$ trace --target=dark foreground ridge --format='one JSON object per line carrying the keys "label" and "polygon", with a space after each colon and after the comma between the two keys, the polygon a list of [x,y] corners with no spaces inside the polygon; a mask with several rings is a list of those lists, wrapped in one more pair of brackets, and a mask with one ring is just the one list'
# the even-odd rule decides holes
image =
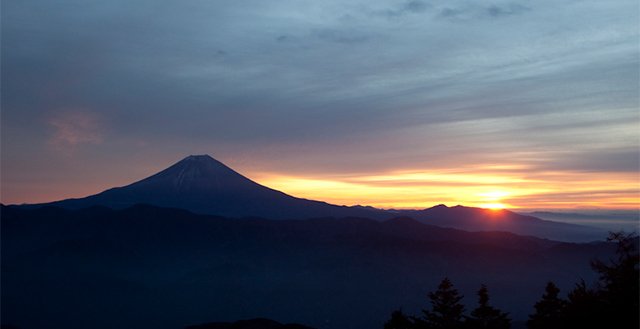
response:
{"label": "dark foreground ridge", "polygon": [[189,326],[184,329],[314,329],[314,328],[298,324],[283,324],[272,320],[261,318],[246,320],[242,320],[234,322],[215,322],[198,325]]}
{"label": "dark foreground ridge", "polygon": [[592,258],[608,259],[614,255],[614,246],[607,242],[584,244],[565,243],[504,232],[472,232],[426,225],[405,216],[383,221],[354,217],[299,220],[269,220],[257,218],[231,219],[217,216],[196,214],[185,210],[144,205],[137,205],[120,211],[100,206],[77,210],[48,207],[28,210],[2,206],[0,215],[2,264],[2,322],[22,328],[78,329],[143,328],[170,329],[183,328],[190,324],[261,317],[320,328],[382,328],[391,311],[401,307],[410,315],[425,307],[427,294],[445,277],[449,277],[463,296],[473,296],[484,283],[491,293],[492,304],[509,313],[514,322],[526,320],[546,283],[551,280],[563,291],[568,291],[582,278],[589,283],[596,279],[589,263]]}
{"label": "dark foreground ridge", "polygon": [[418,211],[386,211],[368,207],[351,207],[334,205],[323,202],[297,198],[254,182],[207,155],[189,156],[159,173],[129,185],[110,189],[98,194],[78,199],[69,199],[45,204],[23,205],[18,207],[28,209],[52,206],[75,210],[96,206],[103,206],[116,210],[122,210],[138,204],[147,204],[188,210],[195,213],[221,216],[233,218],[256,217],[271,219],[300,219],[330,217],[357,217],[386,220],[402,215],[407,216],[426,224],[472,231],[505,231],[523,235],[529,235],[561,241],[576,242],[588,242],[598,240],[604,240],[607,236],[607,231],[591,227],[542,220],[535,217],[517,214],[507,210],[499,211],[458,206],[452,207],[441,205]]}

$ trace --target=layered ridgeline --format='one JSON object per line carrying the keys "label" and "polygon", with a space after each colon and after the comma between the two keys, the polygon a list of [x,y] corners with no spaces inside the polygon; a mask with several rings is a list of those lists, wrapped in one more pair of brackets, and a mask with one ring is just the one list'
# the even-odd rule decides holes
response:
{"label": "layered ridgeline", "polygon": [[120,211],[99,206],[78,210],[49,207],[28,210],[2,206],[0,210],[2,263],[1,298],[2,323],[24,328],[77,329],[143,328],[180,329],[190,325],[216,321],[231,322],[241,319],[264,317],[287,323],[301,323],[316,328],[381,329],[393,310],[402,307],[407,314],[420,314],[420,309],[429,309],[428,295],[447,276],[465,297],[463,303],[472,310],[480,284],[487,284],[493,305],[509,313],[514,322],[525,321],[542,294],[547,281],[552,281],[566,294],[582,277],[589,284],[598,276],[590,269],[590,260],[595,257],[605,260],[614,256],[615,246],[605,242],[583,244],[563,243],[504,232],[472,232],[426,225],[406,217],[399,217],[385,221],[357,218],[290,220],[268,220],[256,218],[227,218],[147,205],[137,205]]}
{"label": "layered ridgeline", "polygon": [[465,304],[471,305],[481,284],[487,284],[493,305],[510,313],[515,322],[525,322],[548,281],[552,281],[566,293],[583,277],[589,283],[597,278],[589,266],[591,258],[610,259],[616,249],[609,243],[564,243],[539,237],[589,241],[606,238],[606,233],[595,238],[589,228],[543,220],[503,210],[440,206],[414,211],[390,211],[336,205],[296,198],[253,182],[208,156],[190,156],[161,172],[130,185],[111,189],[85,198],[64,200],[47,204],[0,207],[2,276],[0,292],[2,323],[24,328],[80,329],[137,328],[177,329],[196,324],[264,317],[287,323],[302,323],[317,328],[381,328],[393,310],[402,307],[408,314],[419,314],[419,309],[428,307],[426,295],[446,276],[466,295]]}
{"label": "layered ridgeline", "polygon": [[358,217],[380,220],[385,220],[401,215],[410,217],[422,223],[471,231],[506,231],[522,235],[530,235],[564,241],[579,241],[583,242],[606,239],[607,231],[587,226],[575,225],[544,220],[535,217],[517,214],[507,210],[491,210],[458,206],[454,207],[438,206],[422,210],[385,211],[368,207],[351,207],[334,205],[323,202],[297,198],[259,184],[245,177],[218,161],[207,155],[189,156],[159,173],[129,185],[110,189],[98,194],[78,199],[70,199],[43,204],[25,205],[19,206],[26,209],[53,206],[74,210],[81,209],[96,205],[104,206],[116,210],[124,209],[137,204],[148,204],[158,206],[185,209],[195,213],[221,216],[233,218],[254,217],[269,219],[290,219]]}

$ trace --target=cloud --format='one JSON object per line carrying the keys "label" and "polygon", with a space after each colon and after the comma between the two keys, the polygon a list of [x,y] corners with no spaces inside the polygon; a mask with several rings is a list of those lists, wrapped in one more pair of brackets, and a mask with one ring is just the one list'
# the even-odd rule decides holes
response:
{"label": "cloud", "polygon": [[504,6],[500,6],[494,5],[490,6],[487,10],[490,16],[495,17],[507,16],[512,15],[521,14],[524,12],[531,10],[531,8],[515,3],[511,3]]}
{"label": "cloud", "polygon": [[463,20],[482,19],[486,17],[487,15],[493,18],[499,18],[514,15],[519,15],[532,10],[531,8],[517,3],[495,4],[488,7],[484,7],[476,4],[467,3],[459,5],[454,4],[449,4],[445,7],[440,9],[438,16],[441,17],[450,19]]}
{"label": "cloud", "polygon": [[426,11],[430,6],[430,5],[422,1],[414,0],[415,1],[410,1],[405,4],[404,5],[404,9],[407,11],[415,13],[420,13]]}
{"label": "cloud", "polygon": [[389,18],[396,18],[404,16],[408,14],[420,14],[425,12],[433,6],[427,2],[416,0],[411,0],[413,1],[408,1],[402,4],[395,4],[394,8],[392,9],[381,10],[375,11],[375,15],[380,15]]}
{"label": "cloud", "polygon": [[[504,162],[529,165],[542,170],[628,171],[636,165],[639,97],[637,1],[625,0],[604,4],[593,1],[568,1],[516,2],[512,0],[497,0],[481,4],[464,1],[330,1],[302,3],[294,1],[204,2],[111,1],[78,6],[78,0],[53,0],[44,2],[10,1],[3,5],[3,130],[13,134],[3,139],[3,152],[17,162],[33,161],[14,150],[27,150],[32,143],[69,150],[101,144],[98,148],[117,161],[140,150],[122,151],[120,146],[146,141],[145,152],[169,159],[182,158],[186,152],[219,154],[221,160],[256,153],[261,165],[274,171],[303,171],[332,174],[357,170],[380,171],[456,166],[467,163]],[[45,118],[48,131],[32,118]],[[109,122],[109,140],[105,138],[104,122]],[[81,109],[52,114],[51,109]],[[30,138],[16,137],[18,130]]]}
{"label": "cloud", "polygon": [[443,8],[440,13],[440,16],[447,18],[452,18],[457,17],[462,14],[465,13],[465,10],[460,9],[448,8]]}
{"label": "cloud", "polygon": [[102,130],[97,115],[86,112],[81,112],[77,111],[63,113],[49,120],[49,124],[53,129],[49,143],[54,149],[61,150],[69,150],[84,144],[100,144],[104,141]]}
{"label": "cloud", "polygon": [[370,36],[366,34],[353,30],[349,30],[330,28],[322,29],[313,30],[312,33],[314,36],[322,40],[345,44],[357,44],[365,42],[369,40]]}

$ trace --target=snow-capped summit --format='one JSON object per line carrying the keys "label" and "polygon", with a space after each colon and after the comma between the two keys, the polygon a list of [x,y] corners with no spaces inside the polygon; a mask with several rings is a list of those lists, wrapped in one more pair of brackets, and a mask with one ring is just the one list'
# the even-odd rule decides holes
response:
{"label": "snow-capped summit", "polygon": [[201,192],[206,191],[221,193],[225,193],[225,191],[253,187],[259,185],[236,172],[222,163],[214,159],[208,155],[190,155],[177,163],[162,171],[154,175],[133,184],[128,187],[143,188],[151,187],[173,193],[187,193],[197,191]]}

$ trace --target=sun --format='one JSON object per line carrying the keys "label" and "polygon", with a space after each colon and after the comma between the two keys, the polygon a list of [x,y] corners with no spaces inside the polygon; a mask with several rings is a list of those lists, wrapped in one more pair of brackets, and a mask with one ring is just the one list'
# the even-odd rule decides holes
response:
{"label": "sun", "polygon": [[490,203],[488,204],[483,204],[479,206],[482,208],[496,210],[504,209],[507,207],[503,204],[499,203]]}

